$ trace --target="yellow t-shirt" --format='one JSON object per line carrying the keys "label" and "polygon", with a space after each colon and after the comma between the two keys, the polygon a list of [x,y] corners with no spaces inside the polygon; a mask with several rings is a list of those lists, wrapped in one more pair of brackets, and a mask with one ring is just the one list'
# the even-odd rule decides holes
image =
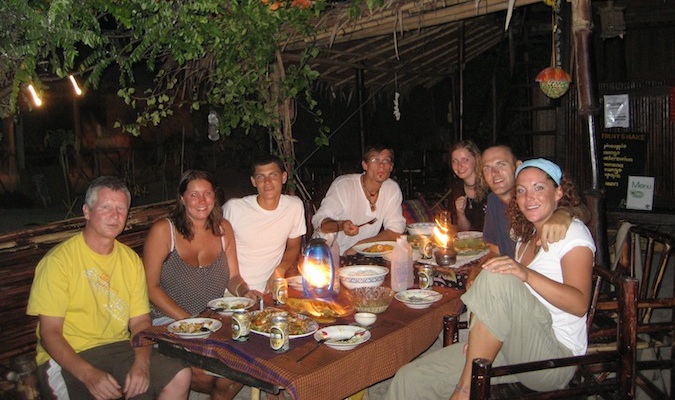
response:
{"label": "yellow t-shirt", "polygon": [[[149,302],[143,265],[139,256],[132,249],[115,240],[113,251],[108,255],[100,255],[91,250],[86,244],[82,232],[55,247],[46,254],[37,266],[28,304],[27,314],[60,317],[64,318],[63,335],[77,353],[94,347],[130,339],[128,325],[130,318],[149,313]],[[38,326],[37,360],[38,366],[51,358],[41,345]]]}

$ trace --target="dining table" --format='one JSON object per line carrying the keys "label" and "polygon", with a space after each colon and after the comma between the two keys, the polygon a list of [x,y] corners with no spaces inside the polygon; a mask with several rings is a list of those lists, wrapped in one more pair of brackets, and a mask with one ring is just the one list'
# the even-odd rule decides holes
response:
{"label": "dining table", "polygon": [[[277,395],[283,388],[292,399],[344,399],[374,384],[393,376],[399,368],[416,358],[432,345],[444,328],[444,316],[459,315],[464,307],[460,299],[463,289],[434,285],[433,290],[441,294],[441,299],[425,309],[412,309],[394,298],[387,310],[379,314],[375,323],[370,328],[370,339],[351,350],[344,351],[332,349],[325,345],[317,345],[317,340],[311,335],[291,339],[289,351],[278,353],[271,348],[269,337],[251,331],[249,341],[241,342],[232,339],[231,317],[222,315],[207,309],[198,316],[221,320],[222,328],[201,339],[182,338],[168,331],[167,325],[150,327],[137,334],[133,339],[134,346],[156,344],[162,354],[181,359],[189,364],[232,379],[252,387],[252,398],[258,398],[261,390]],[[354,316],[350,314],[328,323],[320,321],[319,328],[335,325],[355,325]],[[357,256],[343,260],[343,265],[361,263],[382,264],[381,259],[362,259]],[[287,308],[283,305],[273,305],[271,294],[263,296],[264,307]],[[289,287],[289,296],[301,298],[303,293]]]}

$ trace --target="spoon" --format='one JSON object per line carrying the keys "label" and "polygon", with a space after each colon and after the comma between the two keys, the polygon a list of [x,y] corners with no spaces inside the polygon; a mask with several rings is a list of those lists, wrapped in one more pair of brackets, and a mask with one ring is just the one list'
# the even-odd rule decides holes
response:
{"label": "spoon", "polygon": [[317,342],[316,346],[309,351],[298,359],[297,358],[296,363],[298,363],[309,355],[313,352],[329,339],[329,338],[328,334],[324,331],[320,332],[322,339]]}
{"label": "spoon", "polygon": [[360,227],[361,227],[365,225],[370,225],[376,222],[377,220],[377,218],[375,218],[371,219],[371,220],[361,224],[355,226]]}

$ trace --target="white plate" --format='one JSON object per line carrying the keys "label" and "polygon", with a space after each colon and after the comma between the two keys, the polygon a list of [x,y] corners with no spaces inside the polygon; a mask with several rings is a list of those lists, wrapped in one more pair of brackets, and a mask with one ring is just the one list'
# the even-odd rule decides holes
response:
{"label": "white plate", "polygon": [[[268,308],[263,312],[272,310],[289,314],[306,321],[308,325],[308,329],[304,332],[300,334],[289,334],[289,339],[299,338],[308,336],[314,333],[318,330],[319,326],[317,322],[311,318],[304,315],[293,312],[272,308]],[[265,336],[269,337],[270,336],[269,332],[264,331],[260,330],[253,326],[253,324],[256,318],[262,311],[252,311],[251,314],[252,323],[251,326],[251,332]]]}
{"label": "white plate", "polygon": [[[190,318],[176,321],[168,325],[167,329],[172,333],[183,338],[197,339],[198,338],[205,338],[222,327],[222,322],[211,318]],[[198,330],[202,327],[207,327],[209,330],[205,332]],[[197,329],[197,332],[188,332],[189,329],[193,330]]]}
{"label": "white plate", "polygon": [[463,231],[457,233],[457,238],[460,239],[468,239],[481,238],[483,237],[483,233],[479,231]]}
{"label": "white plate", "polygon": [[[338,350],[350,350],[369,340],[371,336],[370,332],[362,327],[350,325],[337,325],[325,327],[314,333],[314,339],[318,341],[327,338],[329,339],[324,344],[329,347]],[[338,342],[341,340],[350,339],[348,342]],[[355,333],[359,333],[358,335],[352,338]]]}
{"label": "white plate", "polygon": [[304,290],[302,281],[302,277],[301,275],[297,275],[292,277],[286,278],[288,285],[294,289],[301,292]]}
{"label": "white plate", "polygon": [[[378,242],[373,242],[360,244],[353,246],[354,250],[359,253],[366,256],[376,257],[380,257],[384,255],[392,252],[396,242],[392,241],[380,241]],[[369,252],[364,250],[376,245],[391,246],[390,250],[375,252]]]}
{"label": "white plate", "polygon": [[427,308],[442,298],[441,294],[433,290],[413,289],[403,291],[396,294],[395,298],[403,303],[410,308],[415,309],[423,309]]}
{"label": "white plate", "polygon": [[232,315],[234,311],[247,309],[251,307],[255,304],[255,301],[252,299],[244,297],[225,297],[221,298],[217,298],[212,300],[207,303],[207,307],[211,309],[217,309],[224,308],[224,310],[218,312],[219,314],[224,315]]}
{"label": "white plate", "polygon": [[417,222],[419,223],[414,223],[407,225],[407,230],[410,235],[424,235],[429,236],[433,234],[433,230],[436,225],[434,222]]}

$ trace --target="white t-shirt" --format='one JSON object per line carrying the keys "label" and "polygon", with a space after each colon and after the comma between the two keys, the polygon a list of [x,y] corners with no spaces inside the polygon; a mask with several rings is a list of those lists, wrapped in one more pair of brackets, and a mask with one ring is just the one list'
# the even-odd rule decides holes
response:
{"label": "white t-shirt", "polygon": [[[571,223],[564,239],[558,242],[549,244],[549,251],[539,251],[528,267],[557,282],[563,283],[561,261],[564,255],[575,247],[588,247],[594,254],[596,249],[590,230],[579,220],[574,218]],[[573,351],[574,355],[581,355],[585,354],[587,346],[586,315],[579,317],[561,310],[547,301],[526,284],[534,296],[545,305],[551,314],[554,332],[558,341]],[[522,243],[518,242],[515,250],[518,255]]]}
{"label": "white t-shirt", "polygon": [[285,195],[281,195],[278,207],[274,210],[265,210],[257,203],[257,195],[251,195],[243,198],[231,199],[223,206],[224,218],[230,222],[234,230],[240,273],[250,289],[264,291],[267,282],[274,270],[279,264],[286,249],[287,240],[300,237],[306,233],[304,207],[302,201],[297,197]]}
{"label": "white t-shirt", "polygon": [[379,233],[382,227],[398,233],[404,233],[406,223],[402,213],[402,195],[399,185],[391,179],[386,180],[381,186],[376,203],[376,210],[373,212],[361,186],[360,174],[348,174],[340,176],[334,180],[321,203],[320,207],[312,219],[315,230],[319,230],[321,222],[327,218],[335,220],[349,220],[358,225],[377,217],[377,221],[371,225],[365,225],[359,228],[359,234],[355,236],[348,236],[341,232],[337,235],[337,239],[341,254],[362,239],[373,237]]}

